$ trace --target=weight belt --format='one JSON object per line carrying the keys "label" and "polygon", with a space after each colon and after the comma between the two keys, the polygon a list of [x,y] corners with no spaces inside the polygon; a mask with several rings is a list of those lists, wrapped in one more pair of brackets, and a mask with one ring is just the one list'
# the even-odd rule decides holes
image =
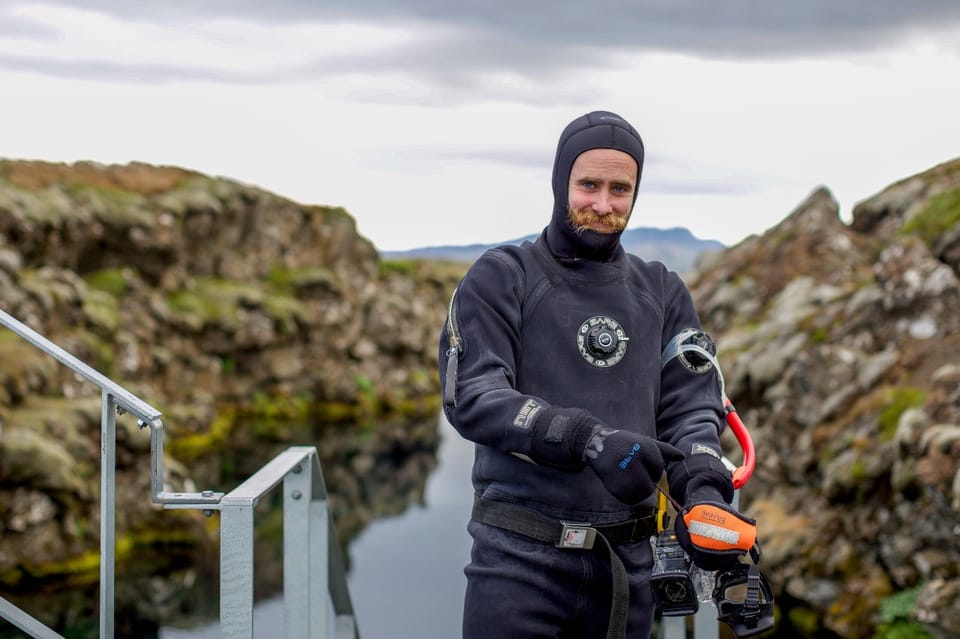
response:
{"label": "weight belt", "polygon": [[603,541],[609,552],[613,585],[613,597],[607,635],[607,639],[622,639],[626,632],[627,613],[629,605],[629,592],[626,571],[621,560],[614,551],[613,545],[642,541],[657,533],[657,517],[655,511],[641,518],[605,525],[593,525],[588,522],[571,522],[557,520],[513,504],[485,499],[475,496],[472,518],[481,523],[511,531],[547,543],[553,543],[557,548],[587,550],[592,549],[597,536]]}

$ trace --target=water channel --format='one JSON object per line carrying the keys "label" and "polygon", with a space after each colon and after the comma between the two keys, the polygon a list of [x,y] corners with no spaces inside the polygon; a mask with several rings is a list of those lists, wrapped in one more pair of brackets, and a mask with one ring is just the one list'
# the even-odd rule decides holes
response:
{"label": "water channel", "polygon": [[[469,558],[470,540],[466,527],[472,503],[472,490],[469,477],[474,448],[441,419],[441,441],[438,451],[438,465],[428,478],[423,505],[412,505],[400,515],[375,521],[350,543],[348,550],[351,560],[348,582],[361,635],[365,639],[447,639],[461,635],[460,624],[466,580],[462,571]],[[256,603],[254,614],[254,637],[282,637],[283,617],[282,596],[275,596]],[[219,639],[219,625],[214,619],[207,625],[186,629],[162,627],[159,634],[160,639]]]}

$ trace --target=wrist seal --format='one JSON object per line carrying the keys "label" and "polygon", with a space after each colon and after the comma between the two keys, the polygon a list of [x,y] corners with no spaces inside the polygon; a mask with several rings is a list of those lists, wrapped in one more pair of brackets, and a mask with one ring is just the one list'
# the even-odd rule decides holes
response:
{"label": "wrist seal", "polygon": [[703,452],[696,452],[686,457],[681,463],[672,463],[668,469],[668,482],[671,494],[677,498],[682,498],[685,504],[689,503],[692,496],[700,489],[709,487],[717,490],[725,503],[732,502],[734,495],[731,472],[716,455]]}
{"label": "wrist seal", "polygon": [[553,407],[547,407],[537,415],[531,431],[530,457],[537,463],[570,472],[576,472],[584,468],[583,451],[590,436],[599,422],[585,410]]}

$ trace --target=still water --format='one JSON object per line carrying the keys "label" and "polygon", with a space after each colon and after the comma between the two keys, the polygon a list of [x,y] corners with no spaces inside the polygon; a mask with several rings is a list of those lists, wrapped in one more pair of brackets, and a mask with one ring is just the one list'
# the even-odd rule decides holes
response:
{"label": "still water", "polygon": [[[471,543],[466,527],[472,505],[470,471],[473,459],[473,445],[459,437],[450,425],[440,419],[441,441],[438,451],[438,464],[427,481],[423,506],[412,506],[399,516],[375,521],[352,541],[348,550],[351,560],[348,582],[361,635],[365,639],[445,639],[460,636],[463,599],[466,581],[462,568],[468,563]],[[254,637],[282,637],[283,605],[279,596],[256,603],[254,614]],[[192,629],[160,628],[160,639],[219,639],[219,624],[213,622],[205,626]]]}

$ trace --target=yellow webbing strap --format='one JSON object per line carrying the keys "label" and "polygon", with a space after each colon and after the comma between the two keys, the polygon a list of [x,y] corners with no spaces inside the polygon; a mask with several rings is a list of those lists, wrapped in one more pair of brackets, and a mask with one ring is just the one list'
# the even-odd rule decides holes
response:
{"label": "yellow webbing strap", "polygon": [[658,500],[656,517],[657,531],[659,533],[663,531],[665,527],[665,518],[667,511],[667,499],[664,491],[660,490],[658,493]]}

